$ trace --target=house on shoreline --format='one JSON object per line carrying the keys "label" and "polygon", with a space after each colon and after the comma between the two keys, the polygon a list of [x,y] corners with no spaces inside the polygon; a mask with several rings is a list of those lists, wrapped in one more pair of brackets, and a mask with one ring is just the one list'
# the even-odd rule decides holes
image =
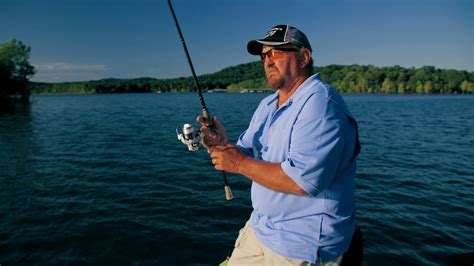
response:
{"label": "house on shoreline", "polygon": [[272,93],[275,91],[271,89],[243,89],[239,91],[241,92],[239,93]]}
{"label": "house on shoreline", "polygon": [[[259,89],[255,88],[253,89],[242,89],[239,91],[237,92],[242,93],[272,93],[275,91],[271,89]],[[229,92],[225,89],[217,88],[218,89],[213,89],[205,91],[208,93],[224,93]]]}

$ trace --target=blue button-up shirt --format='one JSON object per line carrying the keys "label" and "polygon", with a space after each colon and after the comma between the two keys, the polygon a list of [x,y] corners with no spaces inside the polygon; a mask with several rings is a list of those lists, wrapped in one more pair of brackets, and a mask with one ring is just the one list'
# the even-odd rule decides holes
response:
{"label": "blue button-up shirt", "polygon": [[303,196],[273,191],[255,182],[252,185],[251,194],[253,209],[250,220],[257,237],[268,248],[281,255],[315,263],[319,256],[323,262],[341,256],[348,248],[356,225],[354,217],[355,207],[355,180],[356,164],[354,158],[358,151],[356,143],[357,135],[357,125],[340,95],[331,87],[320,80],[319,74],[315,74],[304,81],[291,97],[277,109],[278,91],[262,100],[254,114],[247,130],[240,135],[237,146],[249,156],[272,163],[280,163],[284,172],[309,195]]}

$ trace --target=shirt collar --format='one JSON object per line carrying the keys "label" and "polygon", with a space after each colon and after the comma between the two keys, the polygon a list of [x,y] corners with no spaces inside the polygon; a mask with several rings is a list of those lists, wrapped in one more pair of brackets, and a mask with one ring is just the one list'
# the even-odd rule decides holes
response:
{"label": "shirt collar", "polygon": [[269,106],[275,102],[278,98],[279,94],[279,90],[276,91],[276,92],[269,96],[269,98],[267,104]]}

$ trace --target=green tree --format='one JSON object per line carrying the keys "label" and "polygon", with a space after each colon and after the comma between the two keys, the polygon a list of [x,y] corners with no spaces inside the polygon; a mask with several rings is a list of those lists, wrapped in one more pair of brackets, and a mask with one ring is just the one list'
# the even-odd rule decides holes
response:
{"label": "green tree", "polygon": [[444,91],[446,93],[454,93],[459,92],[462,81],[466,79],[466,75],[467,73],[461,71],[449,69],[444,71],[443,70],[442,77],[445,83],[444,88],[445,86]]}
{"label": "green tree", "polygon": [[367,92],[368,88],[368,82],[367,78],[363,77],[360,77],[358,80],[358,82],[356,86],[357,88],[357,92],[358,92],[362,93]]}
{"label": "green tree", "polygon": [[[357,81],[357,75],[355,71],[348,71],[343,80],[342,81],[342,87],[340,88],[342,92],[355,92],[355,85]],[[349,69],[351,68],[349,67],[348,67]]]}
{"label": "green tree", "polygon": [[415,92],[419,94],[422,94],[424,91],[424,89],[422,81],[418,80],[416,84],[416,87]]}
{"label": "green tree", "polygon": [[433,86],[432,82],[428,80],[428,81],[425,82],[423,87],[425,95],[426,94],[431,94],[433,91]]}
{"label": "green tree", "polygon": [[460,86],[462,93],[473,93],[474,91],[474,84],[466,80],[464,80],[461,84]]}
{"label": "green tree", "polygon": [[17,39],[12,39],[11,41],[0,45],[0,106],[5,107],[19,100],[25,105],[29,104],[29,98],[30,92],[28,88],[28,80],[35,72],[34,67],[29,64],[29,59],[31,48],[16,40]]}
{"label": "green tree", "polygon": [[369,66],[367,73],[365,74],[368,80],[369,86],[372,90],[375,94],[376,93],[380,92],[380,89],[382,84],[385,79],[385,75],[381,69],[373,66]]}
{"label": "green tree", "polygon": [[393,82],[387,77],[384,81],[382,85],[382,89],[381,89],[383,93],[389,94],[390,93],[394,93],[396,88]]}
{"label": "green tree", "polygon": [[397,93],[400,94],[404,94],[405,92],[405,83],[403,82],[399,82],[397,88]]}

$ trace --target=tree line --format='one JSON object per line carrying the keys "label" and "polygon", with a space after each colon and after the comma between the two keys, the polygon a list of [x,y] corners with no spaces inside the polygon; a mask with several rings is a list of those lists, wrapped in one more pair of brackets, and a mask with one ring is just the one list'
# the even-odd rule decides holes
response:
{"label": "tree line", "polygon": [[[120,79],[113,79],[115,78],[80,82],[45,83],[37,82],[31,82],[30,87],[33,93],[37,94],[44,93],[110,93],[133,92],[189,92],[195,90],[194,80],[190,77],[181,77],[179,78],[164,79],[148,78]],[[265,75],[260,63],[254,62],[225,68],[220,71],[215,73],[202,75],[198,77],[199,83],[204,90],[225,89],[233,84],[237,84],[245,80],[251,80],[261,78]]]}
{"label": "tree line", "polygon": [[[425,66],[418,68],[406,68],[398,66],[384,67],[378,67],[371,65],[329,65],[315,67],[314,72],[320,73],[323,80],[344,93],[369,93],[402,94],[412,93],[423,94],[450,94],[455,93],[470,94],[474,93],[474,71],[439,69],[432,66]],[[196,90],[192,77],[181,77],[170,79],[140,78],[132,79],[106,79],[82,82],[46,83],[31,83],[32,93],[110,93],[133,92],[188,92]],[[199,83],[204,90],[225,89],[229,92],[238,92],[244,89],[264,89],[268,88],[261,62],[257,61],[226,68],[213,74],[202,75],[198,77]]]}
{"label": "tree line", "polygon": [[[78,82],[46,83],[28,81],[36,72],[29,62],[31,48],[19,41],[13,39],[9,42],[0,44],[0,109],[4,109],[10,105],[18,103],[29,105],[29,94],[56,93],[111,93],[134,92],[186,92],[195,91],[194,80],[190,77],[185,77],[166,79],[146,78],[124,79],[106,79]],[[314,72],[321,73],[322,80],[331,84],[342,93],[369,93],[402,94],[407,93],[430,94],[436,93],[449,94],[455,93],[470,94],[474,93],[474,71],[447,69],[439,69],[432,66],[425,66],[418,68],[405,68],[400,66],[378,67],[371,65],[329,65],[314,67]],[[229,92],[238,92],[245,89],[255,90],[268,88],[261,61],[257,61],[225,68],[215,73],[202,75],[198,77],[201,86],[204,90],[225,89]]]}
{"label": "tree line", "polygon": [[375,67],[371,65],[366,66],[354,65],[349,66],[331,65],[326,67],[317,67],[317,71],[321,73],[323,80],[331,84],[339,90],[343,92],[356,93],[378,93],[393,94],[416,93],[420,94],[443,93],[468,93],[470,94],[474,92],[474,71],[446,69],[438,69],[433,66],[425,66],[418,68],[404,68],[399,66],[385,67]]}

